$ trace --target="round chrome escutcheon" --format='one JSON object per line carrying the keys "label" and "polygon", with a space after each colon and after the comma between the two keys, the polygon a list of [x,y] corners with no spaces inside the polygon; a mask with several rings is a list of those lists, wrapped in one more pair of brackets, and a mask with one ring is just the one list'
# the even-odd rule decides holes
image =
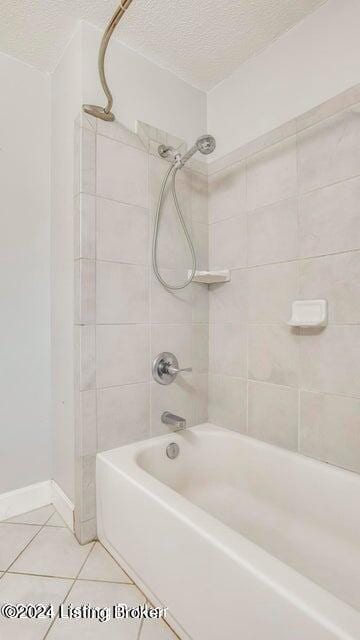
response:
{"label": "round chrome escutcheon", "polygon": [[168,458],[173,460],[174,459],[178,456],[180,451],[179,447],[177,443],[171,443],[167,446],[166,450],[166,454]]}

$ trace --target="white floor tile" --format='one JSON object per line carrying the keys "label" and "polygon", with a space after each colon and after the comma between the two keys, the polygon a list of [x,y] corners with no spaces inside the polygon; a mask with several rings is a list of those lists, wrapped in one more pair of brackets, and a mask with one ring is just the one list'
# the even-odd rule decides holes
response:
{"label": "white floor tile", "polygon": [[[84,546],[79,545],[74,536],[68,529],[57,527],[45,527],[17,560],[11,570],[18,573],[29,573],[56,577],[75,578],[80,570],[91,548],[92,543]],[[16,525],[6,525],[9,527]]]}
{"label": "white floor tile", "polygon": [[[140,620],[112,620],[102,623],[97,620],[72,620],[64,619],[56,621],[48,636],[48,640],[100,640],[137,640],[140,627]],[[85,603],[95,607],[110,607],[116,603],[125,603],[129,606],[135,606],[144,603],[144,597],[138,589],[133,585],[86,581],[76,581],[66,601],[76,606]]]}
{"label": "white floor tile", "polygon": [[95,580],[124,583],[131,583],[131,580],[107,551],[101,544],[97,542],[90,554],[79,576],[79,579]]}
{"label": "white floor tile", "polygon": [[144,620],[144,622],[141,631],[139,640],[177,640],[178,636],[174,634],[164,621],[160,620]]}
{"label": "white floor tile", "polygon": [[54,508],[51,504],[43,507],[9,519],[5,522],[14,523],[20,523],[37,525],[41,525],[45,524],[50,517],[54,512]]}
{"label": "white floor tile", "polygon": [[40,526],[35,526],[23,524],[16,524],[0,523],[0,570],[6,570],[9,566],[22,551],[34,536],[40,529]]}
{"label": "white floor tile", "polygon": [[[19,603],[27,604],[34,603],[53,604],[55,614],[59,605],[64,599],[72,583],[71,580],[66,580],[36,576],[17,575],[9,573],[0,580],[0,602]],[[42,640],[52,620],[48,618],[32,620],[27,619],[15,620],[7,619],[0,617],[0,637],[9,640],[17,640],[19,637],[22,640]]]}
{"label": "white floor tile", "polygon": [[66,523],[64,521],[60,515],[56,510],[54,513],[46,523],[46,526],[63,527],[67,527]]}

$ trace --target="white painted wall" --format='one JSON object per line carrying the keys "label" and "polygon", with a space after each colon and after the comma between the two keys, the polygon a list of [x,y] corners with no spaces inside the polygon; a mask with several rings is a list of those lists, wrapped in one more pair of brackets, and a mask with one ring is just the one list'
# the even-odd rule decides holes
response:
{"label": "white painted wall", "polygon": [[[113,110],[118,120],[129,128],[135,131],[135,121],[140,120],[184,139],[190,144],[200,135],[206,132],[206,94],[181,80],[173,74],[152,63],[144,57],[133,51],[113,38],[109,45],[106,61],[106,71],[109,85],[115,98]],[[101,88],[97,68],[97,58],[102,32],[91,25],[82,22],[83,44],[83,97],[85,103],[105,104],[104,94]]]}
{"label": "white painted wall", "polygon": [[52,392],[53,447],[53,478],[70,499],[74,501],[75,490],[74,471],[74,381],[73,377],[74,293],[73,281],[74,277],[73,205],[74,165],[74,122],[80,111],[82,99],[81,62],[81,29],[79,28],[66,49],[51,79],[51,115],[52,123],[51,168],[51,306]]}
{"label": "white painted wall", "polygon": [[360,0],[329,0],[325,4],[255,57],[246,62],[231,76],[208,93],[208,129],[217,139],[218,144],[216,154],[219,157],[295,117],[335,95],[360,82],[360,40],[359,36],[360,14]]}
{"label": "white painted wall", "polygon": [[0,325],[1,347],[0,386],[1,391],[0,412],[0,493],[12,490],[37,482],[49,479],[51,474],[50,393],[50,282],[49,256],[50,250],[50,77],[6,55],[0,54],[0,239],[0,296],[1,302]]}

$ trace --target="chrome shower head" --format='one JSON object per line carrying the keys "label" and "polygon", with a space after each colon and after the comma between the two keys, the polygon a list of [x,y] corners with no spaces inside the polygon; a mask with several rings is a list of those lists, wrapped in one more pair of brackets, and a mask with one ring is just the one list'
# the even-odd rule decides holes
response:
{"label": "chrome shower head", "polygon": [[213,136],[207,134],[202,136],[198,138],[193,146],[188,150],[186,154],[179,159],[180,166],[182,166],[198,151],[203,154],[207,155],[213,152],[216,146],[216,142]]}
{"label": "chrome shower head", "polygon": [[199,137],[196,142],[195,144],[197,148],[202,154],[207,155],[211,153],[215,150],[216,146],[216,142],[214,137],[210,135],[204,135],[200,137]]}

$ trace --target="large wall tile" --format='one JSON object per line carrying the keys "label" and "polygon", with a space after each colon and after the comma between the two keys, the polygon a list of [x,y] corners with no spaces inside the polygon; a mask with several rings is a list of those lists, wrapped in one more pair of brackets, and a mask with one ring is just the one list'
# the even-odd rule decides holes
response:
{"label": "large wall tile", "polygon": [[210,374],[209,379],[209,421],[217,425],[244,433],[247,431],[247,382],[243,379],[226,376]]}
{"label": "large wall tile", "polygon": [[210,225],[209,234],[209,261],[211,269],[234,268],[245,267],[247,263],[247,223],[246,214],[241,213],[237,217],[214,223]]}
{"label": "large wall tile", "polygon": [[296,259],[298,250],[297,247],[297,203],[295,199],[290,199],[253,211],[248,214],[248,265],[259,265],[274,262],[279,262]]}
{"label": "large wall tile", "polygon": [[248,316],[250,322],[259,323],[286,322],[291,317],[291,307],[293,300],[297,299],[299,294],[298,281],[298,266],[296,262],[283,263],[252,268],[248,270]]}
{"label": "large wall tile", "polygon": [[193,374],[189,373],[178,375],[174,382],[170,385],[166,386],[153,382],[150,385],[151,401],[151,432],[152,436],[169,433],[173,430],[171,426],[161,423],[161,417],[164,411],[169,411],[186,419],[187,426],[193,426],[195,423],[195,401],[196,395],[193,378]]}
{"label": "large wall tile", "polygon": [[351,252],[303,261],[300,265],[300,294],[302,298],[326,298],[329,306],[329,321],[336,323],[360,323],[360,252]]}
{"label": "large wall tile", "polygon": [[299,376],[299,336],[290,327],[279,325],[249,325],[249,332],[248,354],[249,360],[249,378],[281,385],[297,387]]}
{"label": "large wall tile", "polygon": [[355,176],[359,174],[360,160],[360,114],[354,111],[345,111],[330,118],[306,130],[298,135],[299,183],[301,192],[305,192]]}
{"label": "large wall tile", "polygon": [[247,377],[247,325],[231,324],[230,323],[222,324],[215,323],[210,325],[210,348],[209,371],[213,373],[237,377]]}
{"label": "large wall tile", "polygon": [[208,373],[209,367],[209,325],[205,323],[192,324],[192,362],[193,370],[198,373]]}
{"label": "large wall tile", "polygon": [[96,217],[95,196],[83,193],[76,196],[76,201],[74,215],[74,258],[76,259],[80,258],[95,259],[96,249],[96,240],[95,221]]}
{"label": "large wall tile", "polygon": [[102,198],[97,198],[97,211],[96,215],[97,225],[97,258],[101,260],[116,261],[124,263],[137,264],[147,264],[149,257],[149,214],[148,210],[140,207],[120,203]]}
{"label": "large wall tile", "polygon": [[162,352],[167,351],[175,354],[178,359],[180,367],[188,367],[193,366],[192,349],[192,324],[153,324],[151,327],[151,366],[154,359]]}
{"label": "large wall tile", "polygon": [[[161,225],[159,230],[157,254],[157,263],[160,271],[171,270],[180,270],[181,267],[184,275],[183,280],[187,279],[188,271],[192,266],[192,255],[185,236],[180,227],[178,221],[173,218],[167,217]],[[192,229],[187,227],[195,247],[195,241]],[[196,265],[201,269],[200,264],[201,260],[199,260],[199,265]],[[176,237],[176,242],[173,241]]]}
{"label": "large wall tile", "polygon": [[76,456],[81,457],[91,455],[95,455],[97,451],[97,431],[96,408],[96,393],[95,389],[84,391],[79,391],[74,394],[75,414],[75,450]]}
{"label": "large wall tile", "polygon": [[330,325],[323,330],[318,332],[305,331],[301,338],[301,387],[306,390],[360,397],[360,326],[342,325]]}
{"label": "large wall tile", "polygon": [[[149,160],[150,192],[150,206],[152,214],[152,220],[154,220],[163,181],[170,167],[169,162],[158,157],[150,155]],[[185,221],[188,226],[191,226],[192,214],[192,173],[186,169],[182,169],[176,173],[176,191],[179,204]],[[160,214],[160,225],[164,225],[164,220],[175,223],[177,220],[177,214],[172,192],[172,180],[171,176],[166,185],[162,202],[162,208]]]}
{"label": "large wall tile", "polygon": [[[192,290],[191,286],[178,290],[168,290],[164,288],[162,284],[158,282],[153,272],[151,278],[151,322],[157,324],[172,324],[191,323],[193,311],[192,298]],[[184,282],[187,278],[187,270],[173,270],[163,269],[159,272],[163,278],[171,283],[179,283]]]}
{"label": "large wall tile", "polygon": [[294,136],[287,140],[272,146],[251,157],[247,162],[247,209],[252,210],[273,203],[293,197],[296,193],[297,185],[296,141]]}
{"label": "large wall tile", "polygon": [[95,325],[85,325],[83,326],[75,326],[74,337],[74,379],[75,389],[82,391],[96,388],[96,342]]}
{"label": "large wall tile", "polygon": [[248,396],[248,434],[252,436],[279,446],[297,451],[298,441],[298,390],[282,386],[249,381]]}
{"label": "large wall tile", "polygon": [[[168,269],[176,269],[182,266],[185,273],[192,267],[192,256],[191,251],[180,221],[177,214],[173,208],[166,202],[161,212],[159,220],[157,246],[157,262],[160,267]],[[191,213],[190,206],[188,205],[186,210],[187,216],[187,220],[185,217],[185,206],[184,209],[184,219],[189,233],[195,246],[200,244],[201,239],[192,232]],[[199,254],[199,263],[208,257],[204,255],[203,247],[201,247],[203,253],[201,258]],[[202,225],[204,233],[207,233],[206,225]],[[153,217],[152,220],[152,228],[151,232],[153,233]],[[197,226],[197,232],[199,231]]]}
{"label": "large wall tile", "polygon": [[196,283],[189,286],[191,295],[192,313],[192,322],[197,323],[207,323],[209,319],[209,292],[208,287],[201,284],[196,284]]}
{"label": "large wall tile", "polygon": [[150,383],[136,384],[97,390],[97,397],[98,444],[98,450],[101,451],[121,446],[139,440],[146,438],[149,434],[150,420]]}
{"label": "large wall tile", "polygon": [[360,472],[360,401],[356,399],[315,393],[301,392],[300,417],[300,452],[306,455],[314,457],[350,470]]}
{"label": "large wall tile", "polygon": [[[75,496],[76,512],[82,522],[89,520],[96,516],[96,478],[95,474],[96,462],[96,454],[91,455],[76,457],[75,462],[76,483],[75,490],[76,494]],[[42,530],[46,532],[46,527]]]}
{"label": "large wall tile", "polygon": [[205,224],[208,224],[209,219],[208,212],[208,177],[192,171],[191,207],[192,215],[192,220]]}
{"label": "large wall tile", "polygon": [[75,324],[94,324],[95,322],[96,301],[95,268],[95,260],[79,259],[74,262],[74,320]]}
{"label": "large wall tile", "polygon": [[96,267],[96,289],[97,323],[102,324],[131,323],[144,324],[149,321],[149,272],[147,267],[108,262],[98,261]]}
{"label": "large wall tile", "polygon": [[97,123],[97,132],[98,134],[137,148],[145,152],[145,147],[140,138],[137,134],[127,128],[116,120],[112,122],[110,121],[104,121],[98,118]]}
{"label": "large wall tile", "polygon": [[236,216],[242,213],[246,210],[246,184],[245,165],[242,163],[237,163],[227,168],[220,171],[209,178],[209,221],[213,222]]}
{"label": "large wall tile", "polygon": [[360,178],[355,178],[350,180],[326,187],[301,196],[299,200],[299,256],[309,257],[360,248]]}
{"label": "large wall tile", "polygon": [[204,423],[208,421],[208,373],[201,374],[193,373],[193,384],[195,393],[194,408],[195,413],[194,420],[194,424],[196,425]]}
{"label": "large wall tile", "polygon": [[83,193],[94,194],[96,186],[95,182],[96,168],[96,150],[95,133],[88,129],[80,128],[81,149],[80,150],[80,167],[79,190]]}
{"label": "large wall tile", "polygon": [[209,290],[210,320],[213,323],[224,323],[228,322],[235,323],[244,323],[247,319],[247,271],[243,269],[231,271],[231,281],[224,284],[212,285]]}
{"label": "large wall tile", "polygon": [[[199,270],[207,270],[209,267],[209,226],[206,224],[196,222],[192,222],[192,241],[194,246],[196,257],[196,268]],[[190,268],[192,261],[188,259],[187,264]]]}
{"label": "large wall tile", "polygon": [[135,148],[102,136],[97,136],[97,194],[101,196],[125,203],[141,206],[146,208],[148,205],[148,158],[147,154]]}
{"label": "large wall tile", "polygon": [[147,325],[101,325],[96,328],[97,385],[100,388],[149,381],[149,330]]}

